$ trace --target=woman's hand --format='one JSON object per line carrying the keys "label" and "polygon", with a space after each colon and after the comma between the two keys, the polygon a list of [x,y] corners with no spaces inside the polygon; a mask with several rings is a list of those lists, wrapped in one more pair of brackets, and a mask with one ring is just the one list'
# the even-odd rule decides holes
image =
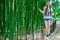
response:
{"label": "woman's hand", "polygon": [[39,7],[38,9],[39,11],[44,14],[44,10],[43,12]]}
{"label": "woman's hand", "polygon": [[[43,12],[39,7],[37,8],[38,10],[39,11],[44,14],[44,10]],[[33,11],[35,9],[34,5],[33,7]]]}

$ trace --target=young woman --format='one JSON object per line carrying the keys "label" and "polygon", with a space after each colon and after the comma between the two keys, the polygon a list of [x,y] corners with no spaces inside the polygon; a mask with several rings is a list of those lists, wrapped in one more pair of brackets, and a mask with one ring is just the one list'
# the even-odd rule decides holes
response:
{"label": "young woman", "polygon": [[47,35],[48,38],[50,35],[50,28],[52,16],[51,10],[51,6],[50,2],[47,2],[47,5],[45,6],[43,11],[39,9],[41,8],[38,8],[39,11],[44,14],[44,18],[45,24]]}

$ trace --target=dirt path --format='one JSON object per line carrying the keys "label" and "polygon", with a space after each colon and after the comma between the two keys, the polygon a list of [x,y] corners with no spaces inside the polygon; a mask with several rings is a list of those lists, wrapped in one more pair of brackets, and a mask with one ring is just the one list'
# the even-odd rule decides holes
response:
{"label": "dirt path", "polygon": [[57,27],[57,31],[56,32],[50,39],[51,40],[60,40],[60,24],[56,24],[58,25],[55,27]]}

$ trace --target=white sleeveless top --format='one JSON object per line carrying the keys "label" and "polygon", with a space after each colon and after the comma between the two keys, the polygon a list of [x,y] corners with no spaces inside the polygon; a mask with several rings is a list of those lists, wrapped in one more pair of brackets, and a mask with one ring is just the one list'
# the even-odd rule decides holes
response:
{"label": "white sleeveless top", "polygon": [[50,9],[48,7],[47,14],[48,15],[44,16],[44,19],[51,19],[52,17],[50,15]]}

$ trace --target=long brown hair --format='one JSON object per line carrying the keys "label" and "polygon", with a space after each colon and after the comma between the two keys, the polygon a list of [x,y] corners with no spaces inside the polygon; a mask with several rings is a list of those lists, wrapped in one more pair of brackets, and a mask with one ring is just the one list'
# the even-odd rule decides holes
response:
{"label": "long brown hair", "polygon": [[[48,5],[47,6],[45,9],[45,17],[47,15]],[[52,15],[51,10],[51,5],[49,5],[50,11],[50,17]]]}

